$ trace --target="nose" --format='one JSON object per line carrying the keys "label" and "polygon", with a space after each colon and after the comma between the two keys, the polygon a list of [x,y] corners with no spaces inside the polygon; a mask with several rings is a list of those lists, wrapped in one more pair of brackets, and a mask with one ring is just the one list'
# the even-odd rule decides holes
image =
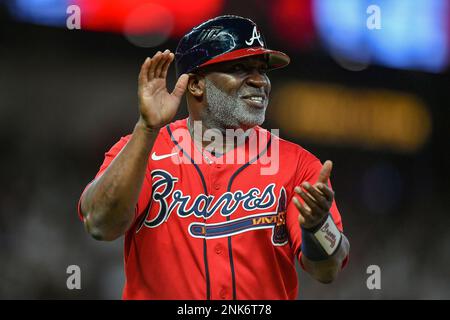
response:
{"label": "nose", "polygon": [[253,87],[258,88],[270,89],[270,83],[269,79],[265,73],[263,73],[256,69],[253,69],[249,74],[246,80],[246,81],[248,85]]}

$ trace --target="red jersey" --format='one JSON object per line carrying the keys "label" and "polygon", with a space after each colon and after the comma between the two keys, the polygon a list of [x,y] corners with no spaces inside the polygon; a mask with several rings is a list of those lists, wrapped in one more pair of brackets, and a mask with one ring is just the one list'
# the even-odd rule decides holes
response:
{"label": "red jersey", "polygon": [[[123,292],[123,299],[296,299],[298,287],[295,259],[301,258],[301,231],[298,220],[299,213],[292,201],[295,187],[306,181],[316,183],[322,164],[316,157],[298,145],[284,140],[260,127],[255,127],[241,145],[218,157],[195,146],[187,127],[187,118],[173,122],[160,130],[150,154],[144,181],[136,207],[134,223],[125,235],[124,252],[126,281]],[[130,139],[131,135],[124,137],[105,154],[105,159],[97,175],[100,176]],[[334,201],[330,211],[338,229],[342,231],[341,217]]]}

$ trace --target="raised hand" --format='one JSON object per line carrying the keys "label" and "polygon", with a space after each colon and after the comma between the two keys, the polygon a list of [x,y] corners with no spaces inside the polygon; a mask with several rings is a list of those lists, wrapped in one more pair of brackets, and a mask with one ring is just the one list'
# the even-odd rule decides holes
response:
{"label": "raised hand", "polygon": [[174,54],[167,50],[162,53],[159,51],[151,58],[147,58],[141,67],[138,82],[138,90],[140,117],[139,121],[144,124],[147,128],[154,130],[158,130],[172,120],[176,113],[180,104],[183,95],[187,87],[189,76],[185,74],[181,75],[178,80],[172,93],[168,93],[166,81],[168,69],[174,58]]}
{"label": "raised hand", "polygon": [[293,200],[295,205],[299,211],[299,222],[302,227],[308,229],[312,229],[321,223],[329,213],[334,197],[334,193],[328,186],[328,182],[332,168],[332,161],[326,160],[322,167],[317,181],[313,186],[308,182],[304,182],[300,185],[305,189],[303,190],[298,186],[293,190],[303,199],[304,203],[303,205],[294,195]]}

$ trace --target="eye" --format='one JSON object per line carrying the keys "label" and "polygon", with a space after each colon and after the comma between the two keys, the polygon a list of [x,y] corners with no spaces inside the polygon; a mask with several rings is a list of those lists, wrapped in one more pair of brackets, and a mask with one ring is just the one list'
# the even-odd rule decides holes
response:
{"label": "eye", "polygon": [[245,66],[242,64],[236,64],[232,66],[231,65],[230,70],[232,72],[240,72],[245,70]]}
{"label": "eye", "polygon": [[268,67],[267,65],[263,65],[265,66],[262,66],[259,68],[259,72],[263,74],[267,73],[268,71]]}

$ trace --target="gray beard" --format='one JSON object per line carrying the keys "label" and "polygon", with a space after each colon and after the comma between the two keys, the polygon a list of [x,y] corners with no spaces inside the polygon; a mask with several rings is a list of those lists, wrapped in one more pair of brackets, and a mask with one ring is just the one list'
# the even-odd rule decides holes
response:
{"label": "gray beard", "polygon": [[249,107],[243,100],[239,98],[239,92],[234,96],[229,95],[220,90],[213,82],[205,78],[206,98],[207,107],[202,114],[202,119],[207,128],[213,128],[223,129],[232,128],[243,128],[247,129],[262,124],[265,119],[265,113],[266,109],[257,109]]}

